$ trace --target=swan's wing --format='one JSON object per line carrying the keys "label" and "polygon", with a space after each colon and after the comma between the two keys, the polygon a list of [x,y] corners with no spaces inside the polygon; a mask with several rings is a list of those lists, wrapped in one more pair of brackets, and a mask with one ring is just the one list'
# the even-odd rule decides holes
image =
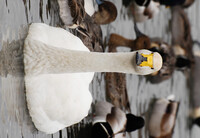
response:
{"label": "swan's wing", "polygon": [[47,45],[57,47],[64,48],[72,50],[89,51],[89,50],[78,37],[75,36],[66,30],[62,29],[63,28],[54,27],[41,23],[32,23],[29,28],[29,30],[28,35],[26,39],[30,39],[42,42]]}

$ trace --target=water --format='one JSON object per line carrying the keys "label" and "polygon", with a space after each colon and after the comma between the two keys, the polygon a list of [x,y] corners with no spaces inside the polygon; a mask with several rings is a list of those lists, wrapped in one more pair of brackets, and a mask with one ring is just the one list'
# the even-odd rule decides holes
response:
{"label": "water", "polygon": [[[0,57],[0,72],[1,76],[0,91],[0,137],[5,138],[5,137],[12,138],[49,138],[86,137],[90,131],[90,125],[86,125],[89,119],[85,120],[77,125],[63,130],[53,135],[47,135],[36,130],[33,125],[26,106],[23,73],[22,51],[23,41],[27,34],[28,25],[33,22],[43,22],[55,26],[59,26],[61,22],[58,15],[58,6],[55,0],[0,0],[0,46],[1,50]],[[152,98],[166,97],[170,94],[174,94],[177,101],[180,101],[180,105],[173,136],[175,138],[198,138],[200,131],[195,125],[191,131],[188,127],[189,101],[189,90],[187,86],[187,79],[183,73],[179,71],[175,71],[171,79],[165,81],[159,84],[152,84],[146,80],[146,78],[142,76],[130,75],[126,75],[127,83],[127,87],[132,113],[138,115],[142,115],[147,121],[149,116],[148,112]],[[118,10],[118,16],[115,22],[108,25],[103,25],[102,28],[104,38],[108,39],[110,33],[116,33],[132,39],[135,38],[134,28],[132,17],[129,17],[127,9],[122,4],[121,0],[109,0],[114,2]],[[171,44],[171,36],[169,31],[169,21],[171,17],[171,11],[162,6],[160,14],[153,19],[139,25],[139,28],[146,34],[152,37],[159,37]],[[96,73],[93,81],[90,86],[90,89],[94,99],[94,102],[98,100],[105,100],[105,88],[104,73]],[[196,1],[194,5],[187,10],[188,15],[192,26],[192,34],[194,39],[198,39],[200,31],[199,18],[197,18],[200,11],[199,12],[200,1]],[[144,138],[148,137],[147,126],[130,134],[135,138]],[[118,51],[127,51],[130,49],[123,48],[119,48]]]}

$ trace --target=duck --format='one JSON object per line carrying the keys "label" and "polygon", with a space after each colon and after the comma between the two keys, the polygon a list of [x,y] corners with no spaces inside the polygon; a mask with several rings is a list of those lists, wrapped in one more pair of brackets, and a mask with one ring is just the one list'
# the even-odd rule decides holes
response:
{"label": "duck", "polygon": [[117,11],[116,6],[112,3],[108,1],[106,1],[96,0],[97,3],[99,8],[98,11],[95,11],[92,0],[58,0],[59,10],[60,17],[65,26],[72,29],[76,29],[76,30],[84,35],[89,37],[85,28],[84,23],[88,21],[88,19],[91,23],[91,21],[97,24],[107,24],[115,20],[117,16]]}
{"label": "duck", "polygon": [[42,23],[32,23],[29,27],[28,34],[25,40],[23,52],[24,62],[26,97],[28,110],[34,124],[37,129],[48,134],[54,133],[64,128],[80,122],[83,118],[87,116],[92,102],[92,97],[89,91],[89,85],[93,78],[94,72],[118,72],[145,75],[156,71],[160,69],[162,65],[162,58],[157,52],[151,52],[147,50],[143,50],[125,53],[112,53],[90,52],[88,48],[84,45],[80,39],[64,29],[47,25]]}
{"label": "duck", "polygon": [[161,4],[159,5],[171,6],[169,7],[177,6],[181,6],[183,8],[187,8],[191,6],[195,1],[196,0],[166,0],[168,1],[164,0],[156,0]]}
{"label": "duck", "polygon": [[179,102],[175,101],[174,101],[173,97],[175,96],[171,96],[168,98],[162,98],[156,99],[154,105],[153,103],[153,107],[151,115],[150,115],[148,128],[149,132],[149,136],[152,138],[171,138],[172,136],[173,131],[175,124],[175,122],[177,115],[179,104]]}
{"label": "duck", "polygon": [[133,14],[134,20],[136,22],[143,22],[149,19],[151,19],[159,13],[159,8],[160,4],[158,2],[150,0],[136,0],[130,3],[129,8],[132,14]]}
{"label": "duck", "polygon": [[114,73],[109,72],[105,73],[105,78],[106,92],[106,96],[107,100],[113,104],[114,106],[119,108],[123,110],[128,110],[126,111],[131,112],[130,103],[128,97],[128,95],[126,85],[126,75],[123,73]]}
{"label": "duck", "polygon": [[93,124],[92,129],[92,138],[106,138],[110,137],[121,138],[125,138],[126,136],[126,132],[130,132],[140,129],[144,126],[145,122],[143,118],[139,116],[135,116],[134,114],[128,113],[127,114],[120,109],[109,103],[105,101],[98,101],[95,105],[95,113],[92,124]]}
{"label": "duck", "polygon": [[108,42],[109,49],[112,51],[114,49],[119,46],[128,47],[132,50],[146,49],[150,49],[151,47],[151,41],[149,37],[140,31],[138,27],[136,22],[134,22],[134,30],[136,35],[136,39],[134,40],[132,39],[128,39],[122,36],[115,33],[111,33]]}

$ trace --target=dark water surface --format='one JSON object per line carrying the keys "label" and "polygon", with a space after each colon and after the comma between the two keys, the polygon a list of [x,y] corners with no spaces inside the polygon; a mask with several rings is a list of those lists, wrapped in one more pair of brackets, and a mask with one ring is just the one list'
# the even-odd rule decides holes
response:
{"label": "dark water surface", "polygon": [[[63,130],[53,135],[47,135],[36,130],[33,125],[27,110],[25,99],[25,89],[24,87],[22,53],[24,39],[26,36],[29,24],[33,22],[43,22],[57,27],[61,22],[58,13],[58,6],[56,0],[0,0],[0,46],[1,50],[0,55],[0,72],[1,76],[0,83],[0,138],[50,138],[85,137],[89,131],[90,125],[86,125],[90,121],[90,117],[77,125]],[[172,78],[159,84],[152,84],[146,80],[146,78],[142,76],[130,75],[126,75],[128,92],[132,113],[138,115],[142,115],[147,121],[149,116],[148,112],[152,98],[166,97],[171,94],[175,95],[177,101],[180,101],[180,105],[173,136],[175,138],[199,138],[200,134],[200,130],[195,126],[190,130],[188,126],[189,104],[189,90],[187,86],[187,80],[184,74],[176,70]],[[118,14],[116,21],[108,25],[103,25],[102,28],[104,37],[108,39],[110,33],[117,33],[128,38],[135,38],[134,27],[133,22],[131,17],[127,15],[127,9],[122,4],[122,0],[111,0],[117,6]],[[139,27],[143,32],[152,37],[160,37],[165,41],[169,43],[171,42],[171,36],[169,31],[169,21],[171,17],[171,11],[162,6],[160,14],[152,20],[139,24]],[[94,102],[98,100],[105,100],[105,88],[104,73],[96,73],[93,81],[91,84],[90,89],[94,98]],[[199,12],[200,14],[200,1],[198,1],[187,11],[191,21],[193,38],[197,40],[200,35]],[[148,137],[147,127],[145,127],[139,131],[136,131],[131,134],[133,138],[144,138]],[[130,49],[123,48],[119,48],[119,51],[127,51]]]}

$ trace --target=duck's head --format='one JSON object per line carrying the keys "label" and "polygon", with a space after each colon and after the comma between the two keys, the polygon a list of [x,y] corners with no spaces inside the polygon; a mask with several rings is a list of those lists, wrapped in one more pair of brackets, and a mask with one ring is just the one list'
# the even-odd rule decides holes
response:
{"label": "duck's head", "polygon": [[132,114],[126,114],[127,119],[126,130],[128,132],[134,131],[143,127],[145,123],[144,119],[142,117],[136,116]]}
{"label": "duck's head", "polygon": [[138,50],[136,53],[136,59],[135,57],[136,63],[136,68],[135,68],[137,72],[143,75],[148,74],[151,72],[152,73],[160,70],[162,66],[163,60],[162,62],[162,58],[160,54],[156,52],[152,52],[148,50]]}
{"label": "duck's head", "polygon": [[97,12],[95,12],[93,16],[95,23],[100,24],[107,24],[112,22],[116,19],[117,15],[117,9],[115,5],[111,2],[102,0],[96,0],[98,5],[99,5],[98,8],[99,8]]}

